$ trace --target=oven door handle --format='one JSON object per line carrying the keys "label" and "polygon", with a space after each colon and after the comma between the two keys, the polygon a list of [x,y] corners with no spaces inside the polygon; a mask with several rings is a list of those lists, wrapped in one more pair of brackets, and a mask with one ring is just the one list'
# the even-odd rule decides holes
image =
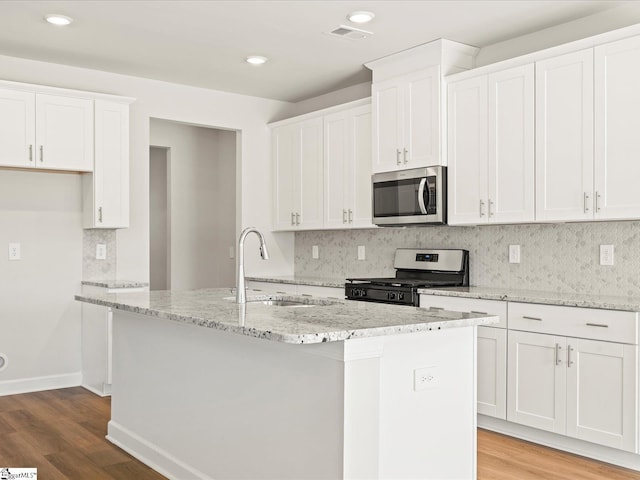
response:
{"label": "oven door handle", "polygon": [[419,206],[423,215],[427,215],[427,209],[424,201],[424,197],[427,179],[426,177],[423,177],[420,182],[418,192],[418,200]]}

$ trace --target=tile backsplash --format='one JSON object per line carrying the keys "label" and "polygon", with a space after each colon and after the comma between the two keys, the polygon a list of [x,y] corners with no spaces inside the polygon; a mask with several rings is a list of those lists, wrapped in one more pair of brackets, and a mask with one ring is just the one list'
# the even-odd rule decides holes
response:
{"label": "tile backsplash", "polygon": [[[117,278],[116,273],[116,229],[83,229],[83,280],[112,280]],[[107,252],[106,260],[96,260],[96,248],[97,244],[105,244]]]}
{"label": "tile backsplash", "polygon": [[[473,227],[386,228],[354,230],[297,232],[295,236],[295,274],[300,276],[341,277],[360,276],[393,276],[393,257],[396,248],[406,247],[451,248],[464,248],[470,251],[470,282],[473,286],[600,294],[640,296],[640,221],[623,222],[603,222],[559,224],[515,225],[492,225]],[[614,266],[599,265],[599,248],[601,244],[614,245]],[[509,244],[521,246],[521,264],[509,264]],[[357,248],[360,244],[366,247],[366,260],[357,260]],[[313,244],[319,246],[319,259],[314,260],[311,253]]]}

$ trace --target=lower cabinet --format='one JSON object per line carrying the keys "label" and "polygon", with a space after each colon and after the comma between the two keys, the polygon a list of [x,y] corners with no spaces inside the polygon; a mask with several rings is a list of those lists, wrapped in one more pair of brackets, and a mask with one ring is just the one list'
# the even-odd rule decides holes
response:
{"label": "lower cabinet", "polygon": [[509,303],[507,420],[516,423],[618,449],[636,453],[638,449],[638,376],[637,313],[580,308],[513,303]]}
{"label": "lower cabinet", "polygon": [[429,295],[420,295],[420,306],[424,308],[442,309],[493,315],[500,317],[500,323],[493,327],[477,327],[477,413],[506,420],[507,403],[507,397],[507,302],[500,301]]}

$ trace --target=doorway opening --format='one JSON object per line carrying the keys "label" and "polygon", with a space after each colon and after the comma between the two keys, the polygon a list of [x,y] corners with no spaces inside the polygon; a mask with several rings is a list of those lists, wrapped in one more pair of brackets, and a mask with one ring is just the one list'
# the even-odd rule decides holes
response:
{"label": "doorway opening", "polygon": [[149,226],[150,250],[150,290],[186,290],[211,287],[231,287],[235,281],[236,193],[236,131],[211,128],[158,119],[150,119],[149,187],[150,222]]}

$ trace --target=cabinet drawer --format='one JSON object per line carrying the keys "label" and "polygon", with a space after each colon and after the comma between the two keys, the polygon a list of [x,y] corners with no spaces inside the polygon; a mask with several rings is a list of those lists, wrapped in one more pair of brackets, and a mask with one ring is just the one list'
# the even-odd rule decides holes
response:
{"label": "cabinet drawer", "polygon": [[638,344],[637,313],[596,309],[508,302],[508,323],[509,329],[519,330],[582,338],[633,344]]}
{"label": "cabinet drawer", "polygon": [[463,312],[468,312],[486,314],[500,317],[500,323],[491,325],[491,327],[507,328],[507,302],[492,300],[487,300],[470,298],[442,296],[438,295],[420,294],[420,307],[425,308],[429,308],[442,309]]}

